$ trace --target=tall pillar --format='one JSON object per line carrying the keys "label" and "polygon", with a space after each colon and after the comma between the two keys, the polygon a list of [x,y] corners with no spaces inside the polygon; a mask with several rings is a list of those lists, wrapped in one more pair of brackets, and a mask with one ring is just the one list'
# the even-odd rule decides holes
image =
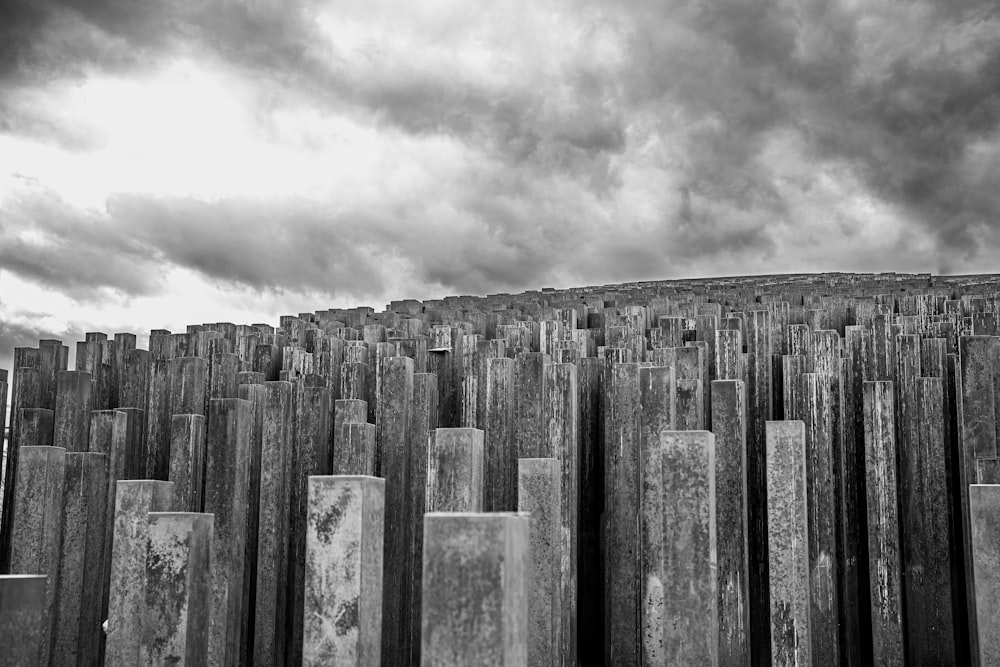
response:
{"label": "tall pillar", "polygon": [[810,628],[810,579],[806,471],[806,436],[803,421],[774,421],[766,423],[768,530],[769,544],[770,620],[771,662],[776,665],[810,665],[814,654]]}
{"label": "tall pillar", "polygon": [[12,520],[10,574],[36,574],[47,575],[45,610],[42,622],[41,652],[38,664],[47,665],[51,654],[57,605],[59,562],[63,528],[63,516],[62,505],[64,494],[66,471],[66,450],[57,446],[21,447],[14,496],[14,513]]}
{"label": "tall pillar", "polygon": [[563,664],[563,645],[561,641],[561,605],[560,564],[562,560],[561,533],[561,487],[562,473],[559,459],[520,459],[518,473],[518,511],[530,513],[530,586],[528,592],[528,662],[532,665],[555,667]]}
{"label": "tall pillar", "polygon": [[211,581],[214,516],[210,514],[173,512],[151,512],[147,514],[146,584],[142,610],[141,663],[145,665],[207,665],[211,599]]}
{"label": "tall pillar", "polygon": [[995,631],[1000,620],[1000,555],[1000,485],[984,485],[974,484],[969,486],[969,496],[973,573],[976,596],[974,602],[977,617],[979,661],[981,665],[993,665],[1000,663],[1000,635]]}
{"label": "tall pillar", "polygon": [[605,555],[604,595],[606,611],[606,636],[605,663],[610,664],[638,664],[640,659],[640,608],[641,600],[636,582],[640,581],[640,535],[639,531],[640,457],[640,368],[637,363],[609,364],[605,369],[604,400],[604,488],[603,551]]}
{"label": "tall pillar", "polygon": [[409,597],[406,584],[409,574],[407,547],[410,531],[406,521],[410,479],[409,453],[410,443],[407,436],[410,432],[414,391],[414,361],[407,357],[390,357],[385,361],[383,390],[379,399],[385,404],[379,408],[383,423],[376,425],[377,448],[381,475],[386,481],[385,511],[387,516],[400,519],[387,522],[384,533],[382,636],[382,664],[388,666],[400,664],[410,653],[406,635],[409,627],[408,614],[412,612],[408,604]]}
{"label": "tall pillar", "polygon": [[91,452],[67,452],[65,459],[65,483],[62,507],[64,526],[61,544],[52,659],[54,664],[97,664],[101,632],[103,600],[104,553],[106,533],[107,471],[108,463],[106,454]]}
{"label": "tall pillar", "polygon": [[716,380],[711,383],[712,399],[712,423],[715,436],[715,472],[717,525],[723,527],[717,534],[719,642],[719,663],[723,665],[750,665],[747,524],[746,446],[746,401],[744,384],[739,380]]}
{"label": "tall pillar", "polygon": [[309,480],[305,566],[305,617],[303,665],[378,665],[381,659],[382,569],[385,506],[384,499],[385,481],[380,478],[361,476],[311,476]]}
{"label": "tall pillar", "polygon": [[69,452],[86,452],[89,444],[89,428],[93,397],[93,375],[83,371],[59,371],[57,378],[57,389],[55,409],[54,437],[53,442],[55,446],[64,448]]}
{"label": "tall pillar", "polygon": [[414,373],[414,390],[412,416],[410,423],[409,448],[410,485],[408,526],[410,530],[408,551],[410,555],[407,572],[408,605],[410,612],[408,619],[409,664],[419,664],[421,643],[419,610],[421,602],[422,582],[423,515],[425,510],[428,475],[428,461],[429,445],[437,429],[438,409],[438,399],[437,376],[431,373]]}
{"label": "tall pillar", "polygon": [[4,646],[2,664],[14,666],[27,666],[40,664],[43,638],[47,635],[44,631],[44,620],[46,593],[46,575],[0,575],[0,646]]}
{"label": "tall pillar", "polygon": [[205,492],[204,511],[215,515],[212,561],[212,608],[210,617],[208,658],[211,665],[231,665],[237,662],[243,640],[241,636],[242,619],[244,612],[243,586],[251,453],[251,407],[248,401],[232,398],[210,399],[207,441],[207,462],[204,482]]}
{"label": "tall pillar", "polygon": [[477,429],[437,428],[428,451],[426,512],[481,512],[483,505],[483,432]]}
{"label": "tall pillar", "polygon": [[868,551],[872,629],[873,656],[876,664],[904,664],[903,622],[902,618],[897,487],[896,474],[896,452],[894,426],[893,388],[890,381],[864,382],[863,395],[867,502]]}
{"label": "tall pillar", "polygon": [[529,546],[528,518],[512,514],[430,513],[425,515],[422,614],[422,664],[445,667],[473,665],[490,666],[522,666],[527,664],[527,642]]}
{"label": "tall pillar", "polygon": [[105,663],[108,667],[126,667],[142,663],[140,649],[143,632],[142,623],[146,592],[146,560],[148,545],[148,512],[171,511],[173,503],[173,482],[142,480],[121,480],[117,485],[114,526],[114,538],[112,544],[106,648]]}
{"label": "tall pillar", "polygon": [[[516,502],[516,468],[517,453],[515,437],[517,431],[515,413],[517,398],[515,391],[518,363],[508,358],[488,358],[485,366],[486,374],[481,390],[485,396],[479,422],[484,433],[486,454],[484,479],[485,485],[484,508],[488,511],[509,511],[514,509]],[[522,382],[529,382],[531,376],[525,367]],[[525,357],[524,364],[535,357]]]}

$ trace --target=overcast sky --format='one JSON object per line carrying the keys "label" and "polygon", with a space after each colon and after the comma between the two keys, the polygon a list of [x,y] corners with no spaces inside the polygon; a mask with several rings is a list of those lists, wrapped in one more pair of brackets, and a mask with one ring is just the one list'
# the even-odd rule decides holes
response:
{"label": "overcast sky", "polygon": [[389,300],[675,277],[820,270],[996,271],[1000,237],[1000,19],[996,1],[711,0],[659,2],[279,1],[1,0],[0,5],[0,367],[9,367],[11,349],[52,335],[73,342],[86,330],[146,332],[205,321],[274,322],[279,314],[346,305],[384,306]]}

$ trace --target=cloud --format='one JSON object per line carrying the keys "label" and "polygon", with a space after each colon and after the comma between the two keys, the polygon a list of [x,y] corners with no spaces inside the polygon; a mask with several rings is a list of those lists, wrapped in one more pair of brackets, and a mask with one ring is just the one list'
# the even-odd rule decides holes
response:
{"label": "cloud", "polygon": [[[58,3],[7,2],[0,11],[0,137],[49,150],[36,156],[38,187],[18,184],[1,203],[0,264],[17,275],[91,300],[148,297],[170,289],[164,278],[174,269],[192,270],[224,289],[394,298],[393,290],[477,293],[697,274],[927,265],[945,269],[986,262],[999,246],[1000,192],[992,183],[1000,165],[1000,22],[991,3],[765,1],[645,3],[412,3],[216,2],[144,3],[76,0]],[[73,188],[90,192],[97,205],[83,206]]]}

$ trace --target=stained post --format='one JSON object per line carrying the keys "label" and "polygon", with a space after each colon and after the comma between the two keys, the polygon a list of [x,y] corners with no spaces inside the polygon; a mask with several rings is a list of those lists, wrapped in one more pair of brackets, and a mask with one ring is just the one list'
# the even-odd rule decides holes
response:
{"label": "stained post", "polygon": [[481,512],[483,504],[483,448],[484,436],[482,430],[462,428],[437,428],[429,445],[427,472],[426,512]]}
{"label": "stained post", "polygon": [[243,586],[251,453],[251,407],[249,401],[233,398],[210,399],[207,441],[207,463],[204,481],[205,493],[204,512],[215,514],[212,556],[212,607],[210,616],[208,660],[211,665],[229,665],[237,662],[243,640],[241,633],[244,605]]}
{"label": "stained post", "polygon": [[712,399],[712,423],[715,436],[715,472],[717,525],[723,527],[717,534],[719,645],[719,663],[723,665],[750,665],[747,522],[746,441],[746,397],[743,382],[739,380],[716,380],[711,383]]}
{"label": "stained post", "polygon": [[607,664],[638,664],[640,659],[640,607],[642,599],[636,582],[641,581],[639,516],[640,512],[640,368],[637,363],[610,364],[605,368],[604,421],[605,427],[603,521],[603,550],[605,557],[604,590],[606,629],[605,660]]}
{"label": "stained post", "polygon": [[528,518],[512,514],[428,513],[424,520],[422,623],[422,665],[448,667],[472,665],[493,666],[527,665],[527,642],[529,547]]}
{"label": "stained post", "polygon": [[142,613],[141,660],[143,665],[207,665],[211,596],[212,549],[214,516],[210,514],[169,512],[152,512],[147,515],[146,582]]}
{"label": "stained post", "polygon": [[381,658],[381,632],[385,481],[379,478],[364,476],[311,476],[309,480],[306,532],[303,665],[378,665]]}
{"label": "stained post", "polygon": [[57,446],[21,447],[14,494],[15,500],[12,520],[10,574],[26,574],[47,575],[45,610],[42,621],[41,651],[39,664],[48,664],[54,642],[54,626],[57,613],[57,598],[60,555],[63,530],[63,502],[66,473],[66,450]]}
{"label": "stained post", "polygon": [[28,666],[40,664],[43,639],[45,637],[44,620],[46,593],[46,575],[0,575],[0,646],[4,646],[3,664],[14,666]]}
{"label": "stained post", "polygon": [[532,665],[555,667],[563,663],[561,635],[561,588],[560,584],[561,542],[561,492],[562,474],[559,459],[520,459],[518,471],[518,510],[530,514],[529,548],[531,562],[530,583],[528,594],[528,662]]}
{"label": "stained post", "polygon": [[797,421],[766,422],[767,462],[768,543],[769,553],[771,663],[777,665],[812,665],[813,649],[810,628],[810,584],[806,470],[806,443],[804,423]]}
{"label": "stained post", "polygon": [[117,483],[114,532],[112,545],[105,663],[108,667],[126,667],[141,663],[141,646],[146,588],[146,559],[148,547],[148,512],[171,511],[173,503],[173,482],[142,480],[122,480]]}
{"label": "stained post", "polygon": [[901,601],[900,560],[893,395],[892,383],[887,381],[863,382],[863,399],[866,475],[868,546],[873,654],[876,664],[904,664],[904,647]]}

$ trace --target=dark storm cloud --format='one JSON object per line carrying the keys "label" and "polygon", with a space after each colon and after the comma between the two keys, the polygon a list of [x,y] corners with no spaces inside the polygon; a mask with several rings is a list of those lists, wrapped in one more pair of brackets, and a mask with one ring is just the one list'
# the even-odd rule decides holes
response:
{"label": "dark storm cloud", "polygon": [[[759,213],[758,229],[784,221],[797,226],[808,222],[788,219],[768,164],[760,159],[765,141],[772,132],[791,128],[805,139],[817,167],[830,160],[847,161],[862,184],[883,201],[897,206],[937,240],[939,256],[966,259],[985,246],[995,248],[1000,217],[1000,194],[991,182],[998,170],[997,145],[1000,129],[1000,19],[995,2],[846,4],[812,1],[797,3],[754,1],[672,4],[668,8],[655,6],[636,24],[631,46],[635,76],[627,83],[634,103],[685,109],[692,118],[711,115],[717,122],[694,126],[689,145],[686,189],[697,198]],[[686,241],[711,249],[713,236],[693,234]],[[726,249],[733,239],[723,234],[715,248]],[[690,227],[681,215],[680,231]]]}
{"label": "dark storm cloud", "polygon": [[[558,33],[534,56],[560,62],[560,67],[492,80],[447,63],[395,60],[378,49],[353,50],[321,36],[314,3],[199,1],[134,3],[121,0],[0,3],[0,80],[23,86],[53,78],[85,76],[90,70],[137,73],[180,54],[214,66],[242,68],[267,88],[260,104],[279,106],[292,95],[330,114],[347,114],[381,129],[418,138],[444,136],[485,157],[480,172],[405,200],[334,209],[320,201],[229,196],[218,200],[123,193],[111,196],[104,214],[85,214],[54,201],[25,200],[9,211],[21,217],[0,230],[0,266],[53,287],[97,285],[135,295],[161,290],[160,263],[191,268],[218,282],[270,290],[292,289],[377,294],[401,264],[418,280],[462,292],[517,290],[561,276],[588,282],[684,274],[706,262],[739,264],[748,273],[797,240],[857,234],[865,221],[847,218],[824,230],[813,208],[830,204],[812,193],[817,174],[831,164],[844,165],[860,191],[912,218],[914,234],[934,236],[940,267],[960,266],[963,259],[997,249],[1000,212],[998,129],[1000,122],[1000,22],[992,2],[912,3],[756,0],[656,3],[582,3],[569,9],[561,22],[583,21],[571,40]],[[86,150],[93,139],[71,127],[33,117],[24,107],[5,107],[0,96],[0,131]],[[602,57],[598,38],[613,42],[623,60]],[[658,176],[636,186],[634,170],[639,165]],[[797,160],[803,173],[789,180],[784,160]],[[782,148],[781,135],[797,139]],[[456,36],[442,28],[443,43]]]}
{"label": "dark storm cloud", "polygon": [[0,77],[17,80],[82,75],[88,67],[116,71],[125,71],[149,65],[170,54],[190,46],[207,46],[234,61],[268,69],[290,67],[304,60],[309,49],[310,27],[304,4],[299,2],[188,0],[176,2],[133,2],[129,0],[8,0],[0,5]]}
{"label": "dark storm cloud", "polygon": [[98,301],[110,297],[109,290],[132,295],[148,294],[159,288],[160,276],[155,267],[149,265],[151,251],[134,242],[126,225],[117,225],[101,216],[82,212],[68,205],[50,191],[37,187],[20,194],[17,200],[0,207],[0,267],[46,286],[61,290],[78,299]]}

